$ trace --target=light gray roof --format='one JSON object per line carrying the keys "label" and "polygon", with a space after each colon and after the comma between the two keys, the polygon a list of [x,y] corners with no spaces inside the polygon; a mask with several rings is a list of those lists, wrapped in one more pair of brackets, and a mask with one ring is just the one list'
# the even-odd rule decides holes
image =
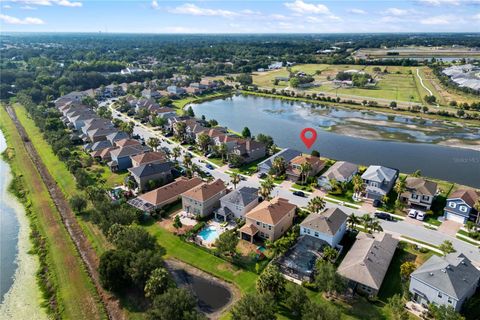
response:
{"label": "light gray roof", "polygon": [[319,232],[325,234],[331,235],[332,236],[336,234],[340,228],[347,220],[347,216],[341,209],[337,208],[330,208],[319,214],[315,213],[310,213],[301,224],[301,227],[305,227]]}
{"label": "light gray roof", "polygon": [[344,161],[338,161],[330,167],[322,176],[327,178],[328,179],[344,180],[348,178],[354,174],[358,169],[358,166],[352,163]]}
{"label": "light gray roof", "polygon": [[286,163],[298,156],[302,154],[302,152],[293,149],[287,148],[286,148],[275,154],[258,164],[258,166],[264,166],[272,167],[273,160],[277,157],[280,157],[284,159]]}
{"label": "light gray roof", "polygon": [[394,169],[382,166],[374,165],[370,166],[369,166],[362,176],[362,179],[366,180],[379,182],[381,183],[385,181],[391,181],[395,179],[398,171]]}
{"label": "light gray roof", "polygon": [[113,146],[112,145],[111,142],[107,140],[104,140],[96,142],[91,145],[90,150],[95,151],[108,148]]}
{"label": "light gray roof", "polygon": [[127,169],[129,170],[132,175],[142,178],[142,177],[146,177],[160,173],[166,172],[170,172],[172,168],[172,163],[170,162],[165,162],[161,163],[150,163]]}
{"label": "light gray roof", "polygon": [[254,201],[258,199],[258,190],[257,188],[249,187],[245,187],[245,186],[233,191],[226,195],[221,198],[221,201],[225,201],[230,203],[244,207],[251,203],[253,201]]}
{"label": "light gray roof", "polygon": [[360,232],[354,244],[345,257],[337,270],[339,274],[346,278],[374,289],[379,290],[394,254],[399,240],[393,238],[391,234],[381,233],[373,235]]}
{"label": "light gray roof", "polygon": [[114,132],[106,136],[106,138],[110,141],[114,142],[118,140],[127,139],[129,138],[129,135],[126,133],[122,131],[116,131],[118,132]]}
{"label": "light gray roof", "polygon": [[429,259],[420,267],[411,274],[411,277],[423,282],[436,289],[456,299],[460,300],[466,296],[471,288],[477,284],[480,278],[480,271],[474,267],[469,259],[460,253],[451,253],[445,257],[441,257],[434,255]]}

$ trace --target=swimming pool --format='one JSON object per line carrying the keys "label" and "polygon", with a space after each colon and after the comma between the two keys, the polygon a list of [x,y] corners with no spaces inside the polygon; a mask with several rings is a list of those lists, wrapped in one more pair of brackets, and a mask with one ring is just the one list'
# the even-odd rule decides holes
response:
{"label": "swimming pool", "polygon": [[219,234],[217,228],[213,226],[208,226],[201,230],[198,235],[205,241],[209,242],[213,242],[214,241],[218,238]]}

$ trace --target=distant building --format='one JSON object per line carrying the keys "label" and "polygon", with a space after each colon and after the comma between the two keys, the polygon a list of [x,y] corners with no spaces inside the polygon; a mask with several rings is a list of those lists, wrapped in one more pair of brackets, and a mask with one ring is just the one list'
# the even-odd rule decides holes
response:
{"label": "distant building", "polygon": [[183,87],[179,87],[174,85],[173,86],[169,86],[168,85],[167,90],[170,94],[177,95],[181,95],[186,93],[186,91]]}
{"label": "distant building", "polygon": [[281,62],[273,62],[272,64],[268,65],[268,69],[271,70],[279,69],[283,67],[283,63]]}

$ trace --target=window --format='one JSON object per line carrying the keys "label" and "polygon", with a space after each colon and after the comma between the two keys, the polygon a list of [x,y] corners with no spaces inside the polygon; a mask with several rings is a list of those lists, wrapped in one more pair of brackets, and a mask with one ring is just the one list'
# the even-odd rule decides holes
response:
{"label": "window", "polygon": [[443,296],[441,292],[438,292],[438,298],[442,298]]}
{"label": "window", "polygon": [[460,206],[459,208],[461,212],[467,213],[466,212],[468,211],[466,206]]}
{"label": "window", "polygon": [[424,196],[426,195],[422,196],[422,200],[429,201],[430,197],[428,196]]}
{"label": "window", "polygon": [[270,224],[268,227],[269,230],[272,230],[272,226]]}
{"label": "window", "polygon": [[448,206],[449,204],[449,207],[454,208],[456,208],[456,203],[454,202],[449,202]]}
{"label": "window", "polygon": [[319,237],[319,233],[317,232],[315,232],[315,237]]}
{"label": "window", "polygon": [[450,304],[454,303],[453,302],[452,298],[448,297],[448,303]]}
{"label": "window", "polygon": [[414,194],[412,194],[411,197],[413,199],[418,199],[418,195]]}
{"label": "window", "polygon": [[255,223],[259,226],[260,226],[260,222],[258,221]]}

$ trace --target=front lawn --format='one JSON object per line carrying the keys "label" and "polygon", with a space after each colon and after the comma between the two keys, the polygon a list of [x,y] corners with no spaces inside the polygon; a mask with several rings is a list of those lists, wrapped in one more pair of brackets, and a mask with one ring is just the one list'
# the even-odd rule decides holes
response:
{"label": "front lawn", "polygon": [[269,157],[268,155],[266,156],[261,158],[257,160],[243,165],[237,168],[231,168],[230,171],[245,175],[251,175],[257,171],[257,165]]}

